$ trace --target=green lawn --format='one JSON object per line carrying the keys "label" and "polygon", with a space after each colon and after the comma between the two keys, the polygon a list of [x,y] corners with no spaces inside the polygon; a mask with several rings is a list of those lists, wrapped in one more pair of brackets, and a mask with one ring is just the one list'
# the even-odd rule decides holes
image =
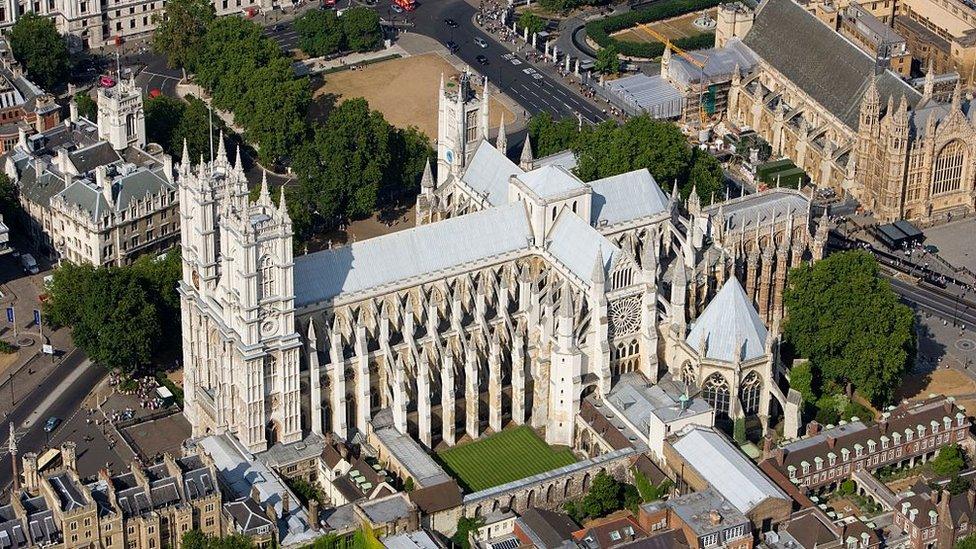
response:
{"label": "green lawn", "polygon": [[513,429],[509,429],[482,439],[450,448],[439,453],[440,458],[447,468],[460,482],[468,492],[478,491],[571,464],[577,461],[569,449],[555,449],[551,447],[528,426],[520,426]]}

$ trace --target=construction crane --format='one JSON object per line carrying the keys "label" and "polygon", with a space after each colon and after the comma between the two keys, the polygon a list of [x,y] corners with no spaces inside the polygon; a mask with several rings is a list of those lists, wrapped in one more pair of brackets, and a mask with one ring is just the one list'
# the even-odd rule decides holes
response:
{"label": "construction crane", "polygon": [[675,53],[694,66],[698,67],[700,71],[699,89],[699,117],[702,128],[709,120],[709,116],[704,107],[704,98],[705,82],[704,69],[708,61],[708,56],[704,56],[704,61],[701,61],[691,54],[672,44],[669,38],[643,23],[638,23],[637,26],[658,41],[665,45],[665,51],[670,50]]}

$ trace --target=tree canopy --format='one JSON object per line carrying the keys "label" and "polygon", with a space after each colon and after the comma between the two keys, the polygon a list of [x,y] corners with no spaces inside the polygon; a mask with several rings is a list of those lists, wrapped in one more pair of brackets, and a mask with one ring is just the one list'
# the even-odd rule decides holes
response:
{"label": "tree canopy", "polygon": [[573,520],[580,522],[586,519],[597,518],[605,516],[612,512],[625,508],[634,509],[640,504],[642,499],[638,488],[633,485],[620,482],[602,470],[594,478],[589,490],[581,500],[567,502],[564,506],[564,510]]}
{"label": "tree canopy", "polygon": [[784,297],[785,306],[789,312],[784,329],[785,339],[797,355],[810,359],[815,393],[836,393],[854,389],[876,405],[882,405],[890,402],[915,354],[914,317],[911,309],[901,303],[889,283],[881,278],[874,257],[863,251],[851,251],[833,254],[811,266],[804,265],[792,270]]}
{"label": "tree canopy", "polygon": [[59,88],[67,82],[69,75],[69,56],[66,41],[58,32],[53,19],[29,11],[21,16],[9,31],[8,38],[12,52],[17,61],[22,64],[30,79],[45,89],[52,90]]}
{"label": "tree canopy", "polygon": [[155,352],[172,344],[171,340],[160,337],[159,333],[178,334],[178,329],[162,331],[162,327],[179,326],[179,298],[175,288],[181,276],[181,264],[178,251],[173,250],[161,260],[145,255],[129,267],[97,267],[64,262],[54,271],[48,299],[44,304],[44,315],[53,326],[71,326],[73,341],[95,362],[107,368],[127,373],[150,363]]}
{"label": "tree canopy", "polygon": [[933,472],[942,477],[954,477],[966,467],[965,455],[958,444],[951,444],[940,449],[936,457],[929,462]]}
{"label": "tree canopy", "polygon": [[77,105],[79,115],[93,122],[97,122],[97,103],[87,91],[79,91],[73,96]]}
{"label": "tree canopy", "polygon": [[532,117],[527,125],[536,156],[545,156],[571,147],[577,158],[576,175],[584,181],[591,181],[646,167],[666,193],[674,181],[678,182],[680,195],[686,200],[694,187],[703,203],[710,203],[714,195],[724,194],[724,176],[720,163],[706,152],[691,147],[677,126],[670,122],[657,120],[645,115],[630,118],[621,125],[611,119],[594,126],[583,125],[581,129],[576,121],[566,118],[555,122],[547,112]]}
{"label": "tree canopy", "polygon": [[597,58],[594,64],[594,69],[603,74],[617,74],[620,70],[621,65],[618,47],[612,43],[605,47],[600,49],[597,54]]}
{"label": "tree canopy", "polygon": [[296,154],[293,167],[298,177],[298,184],[289,199],[289,207],[298,241],[308,234],[312,226],[334,226],[346,220],[369,216],[381,203],[401,195],[415,192],[425,164],[433,153],[428,138],[414,128],[398,129],[390,125],[378,111],[371,110],[363,98],[344,101],[332,110],[324,124],[315,128],[314,135]]}
{"label": "tree canopy", "polygon": [[530,35],[543,31],[545,27],[545,22],[541,17],[534,13],[527,11],[521,14],[518,19],[518,26],[523,29],[527,29]]}
{"label": "tree canopy", "polygon": [[182,547],[185,549],[252,549],[254,545],[250,538],[242,534],[231,534],[219,537],[206,535],[199,530],[193,529],[184,533],[182,539]]}
{"label": "tree canopy", "polygon": [[[209,157],[210,145],[210,113],[206,105],[202,100],[188,95],[182,100],[161,95],[147,100],[144,107],[148,139],[162,146],[164,150],[175,158],[182,160],[184,139],[186,140],[191,162],[196,163],[201,156]],[[212,118],[215,144],[222,131],[226,138],[234,139],[233,135],[219,117],[215,115]]]}
{"label": "tree canopy", "polygon": [[208,0],[170,0],[165,5],[165,10],[162,17],[155,15],[157,26],[152,38],[152,46],[155,51],[167,57],[167,65],[171,68],[183,68],[190,70],[194,69],[197,54],[201,49],[208,26],[215,18],[214,4]]}
{"label": "tree canopy", "polygon": [[294,27],[298,35],[298,45],[301,50],[311,56],[325,56],[344,51],[369,51],[378,48],[382,41],[382,32],[378,13],[363,6],[354,6],[339,16],[333,10],[311,10],[295,20]]}

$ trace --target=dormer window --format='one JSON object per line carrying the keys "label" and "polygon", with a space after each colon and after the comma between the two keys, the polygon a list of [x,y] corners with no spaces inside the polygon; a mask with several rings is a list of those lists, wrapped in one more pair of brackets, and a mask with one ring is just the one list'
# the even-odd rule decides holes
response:
{"label": "dormer window", "polygon": [[960,412],[956,414],[957,426],[961,427],[964,423],[965,419],[965,415]]}
{"label": "dormer window", "polygon": [[855,457],[858,458],[862,457],[863,451],[863,447],[862,445],[858,443],[859,444],[855,444]]}
{"label": "dormer window", "polygon": [[933,420],[930,423],[931,427],[931,431],[933,435],[938,433],[939,424],[937,421]]}
{"label": "dormer window", "polygon": [[923,438],[925,435],[926,428],[922,425],[918,425],[917,428],[918,438]]}
{"label": "dormer window", "polygon": [[896,446],[901,444],[901,440],[902,436],[899,432],[895,432],[893,433],[892,434],[892,438],[893,442]]}
{"label": "dormer window", "polygon": [[875,441],[873,440],[867,440],[868,448],[869,453],[873,453],[876,451],[876,447],[877,445]]}
{"label": "dormer window", "polygon": [[823,459],[818,456],[814,458],[815,466],[816,470],[820,471],[823,467]]}
{"label": "dormer window", "polygon": [[834,466],[836,463],[836,454],[832,452],[828,452],[828,462],[830,466]]}
{"label": "dormer window", "polygon": [[848,461],[850,456],[850,450],[846,448],[842,448],[841,451],[841,456],[843,461]]}
{"label": "dormer window", "polygon": [[810,464],[806,461],[805,460],[801,462],[801,468],[804,475],[808,474],[810,470]]}
{"label": "dormer window", "polygon": [[910,429],[906,428],[905,430],[906,442],[909,442],[913,440],[914,433],[915,432]]}
{"label": "dormer window", "polygon": [[944,428],[947,431],[951,429],[952,427],[952,423],[951,419],[947,416],[943,418],[943,422]]}
{"label": "dormer window", "polygon": [[796,478],[796,467],[790,464],[787,468],[789,476],[789,478],[795,480]]}

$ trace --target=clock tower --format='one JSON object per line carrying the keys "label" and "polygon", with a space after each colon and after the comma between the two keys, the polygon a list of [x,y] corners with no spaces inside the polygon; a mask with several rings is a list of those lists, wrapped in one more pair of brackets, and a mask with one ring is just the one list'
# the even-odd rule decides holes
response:
{"label": "clock tower", "polygon": [[489,103],[488,80],[484,78],[480,97],[472,86],[470,73],[464,71],[446,84],[442,74],[440,85],[439,98],[437,147],[437,185],[439,186],[447,180],[449,176],[459,177],[469,162],[481,140],[489,138],[489,128],[488,107]]}

